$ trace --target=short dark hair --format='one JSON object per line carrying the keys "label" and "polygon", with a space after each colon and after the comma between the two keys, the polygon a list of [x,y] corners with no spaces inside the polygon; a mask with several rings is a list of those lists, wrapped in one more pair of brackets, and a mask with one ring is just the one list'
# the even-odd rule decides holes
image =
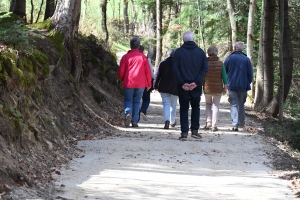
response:
{"label": "short dark hair", "polygon": [[135,37],[131,39],[130,42],[130,48],[133,49],[138,49],[140,45],[140,42],[139,38]]}
{"label": "short dark hair", "polygon": [[143,52],[144,50],[144,48],[141,44],[138,49]]}

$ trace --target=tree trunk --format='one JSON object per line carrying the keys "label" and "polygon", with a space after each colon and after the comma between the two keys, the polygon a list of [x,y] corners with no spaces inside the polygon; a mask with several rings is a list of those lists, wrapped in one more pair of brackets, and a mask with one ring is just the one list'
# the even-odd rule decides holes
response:
{"label": "tree trunk", "polygon": [[[293,49],[291,37],[291,30],[289,25],[288,8],[289,10],[288,4],[288,0],[284,0],[284,23],[283,40],[282,44],[283,54],[283,58],[284,78],[283,76],[284,82],[284,87],[283,89],[284,93],[283,97],[283,101],[284,103],[288,95],[290,88],[292,79],[293,67]],[[270,104],[267,109],[268,112],[272,114],[273,117],[277,117],[277,116],[279,112],[279,93],[277,93],[275,99],[274,97],[272,101]]]}
{"label": "tree trunk", "polygon": [[157,11],[156,18],[156,25],[157,23],[156,30],[156,53],[155,68],[157,67],[161,60],[162,54],[162,0],[156,0],[156,13]]}
{"label": "tree trunk", "polygon": [[101,11],[101,22],[102,34],[104,38],[105,41],[107,42],[109,38],[109,36],[107,26],[107,17],[106,13],[107,9],[107,0],[102,0],[101,5],[100,3]]}
{"label": "tree trunk", "polygon": [[231,37],[232,47],[232,51],[234,48],[234,46],[236,42],[237,25],[235,19],[234,5],[234,1],[232,0],[227,0],[227,8],[229,16],[231,27]]}
{"label": "tree trunk", "polygon": [[274,34],[275,12],[275,0],[265,0],[264,3],[264,14],[263,19],[264,17],[263,40],[263,50],[264,72],[264,93],[263,97],[264,101],[264,105],[266,105],[271,102],[273,98],[274,84],[274,72],[273,59],[274,61],[273,52]]}
{"label": "tree trunk", "polygon": [[51,17],[53,16],[55,9],[55,4],[56,6],[55,1],[56,0],[46,0],[46,7],[45,11],[44,20],[46,20]]}
{"label": "tree trunk", "polygon": [[55,13],[52,17],[52,22],[51,26],[55,32],[64,35],[64,39],[63,43],[66,49],[69,54],[67,57],[67,64],[69,68],[70,66],[70,71],[74,78],[79,81],[82,70],[82,62],[80,50],[79,50],[77,45],[74,45],[78,37],[78,30],[80,17],[81,5],[81,0],[65,0],[63,1],[59,1],[56,7]]}
{"label": "tree trunk", "polygon": [[171,13],[172,9],[171,6],[168,6],[168,10],[163,24],[162,29],[162,35],[165,35],[169,28],[170,23],[171,19]]}
{"label": "tree trunk", "polygon": [[35,23],[37,23],[39,19],[41,12],[43,6],[44,0],[42,0],[39,11],[37,18]]}
{"label": "tree trunk", "polygon": [[131,24],[132,24],[131,31],[131,35],[133,36],[134,35],[136,31],[135,32],[137,19],[137,14],[134,2],[135,1],[131,0],[132,9],[133,15],[133,20]]}
{"label": "tree trunk", "polygon": [[11,0],[10,5],[10,9],[9,11],[14,13],[15,14],[19,16],[26,22],[27,22],[26,15],[26,0]]}
{"label": "tree trunk", "polygon": [[30,1],[31,5],[31,13],[30,17],[31,15],[30,20],[30,24],[33,24],[34,11],[34,7],[33,0]]}
{"label": "tree trunk", "polygon": [[[253,51],[254,41],[253,37],[254,27],[254,19],[255,8],[256,0],[250,0],[249,11],[248,20],[247,37],[247,55],[249,58],[253,67]],[[251,90],[252,97],[254,97],[254,81],[252,81],[252,85]]]}
{"label": "tree trunk", "polygon": [[129,33],[129,25],[128,10],[128,0],[124,0],[123,14],[124,16],[124,33],[127,34]]}
{"label": "tree trunk", "polygon": [[[260,34],[259,48],[258,57],[256,75],[255,93],[254,104],[254,109],[259,110],[257,109],[261,109],[264,105],[263,104],[263,99],[264,81],[264,65],[262,51],[263,53],[263,35],[264,19],[262,18],[261,17]],[[263,17],[264,10],[262,7],[262,15]]]}
{"label": "tree trunk", "polygon": [[[198,9],[198,24],[199,30],[201,37],[201,41],[203,50],[205,51],[205,45],[203,33],[202,29],[201,16],[201,7],[200,0],[197,1]],[[200,45],[200,40],[199,43]]]}

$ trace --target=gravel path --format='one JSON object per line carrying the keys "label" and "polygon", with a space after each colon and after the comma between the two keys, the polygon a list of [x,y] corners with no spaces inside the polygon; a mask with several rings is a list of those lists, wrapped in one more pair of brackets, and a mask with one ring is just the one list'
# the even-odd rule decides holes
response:
{"label": "gravel path", "polygon": [[[239,200],[246,199],[279,199],[297,199],[289,187],[290,182],[276,177],[280,173],[272,169],[270,165],[271,160],[270,155],[275,148],[254,131],[243,131],[233,132],[229,130],[231,123],[229,108],[226,97],[222,97],[220,116],[219,131],[215,132],[200,130],[204,139],[198,141],[190,137],[186,142],[179,141],[180,131],[180,126],[167,130],[163,129],[164,124],[162,114],[161,99],[159,93],[152,93],[147,122],[141,121],[138,128],[116,127],[118,131],[112,136],[99,140],[88,140],[79,142],[77,147],[84,150],[83,157],[73,159],[69,166],[61,170],[62,175],[56,175],[56,199],[92,199],[111,200],[115,199],[126,200],[174,200],[197,199],[235,199]],[[205,126],[205,104],[202,96],[200,126]],[[246,118],[247,124],[253,130],[260,130],[260,125],[250,118]],[[178,121],[179,123],[179,114],[177,110]]]}

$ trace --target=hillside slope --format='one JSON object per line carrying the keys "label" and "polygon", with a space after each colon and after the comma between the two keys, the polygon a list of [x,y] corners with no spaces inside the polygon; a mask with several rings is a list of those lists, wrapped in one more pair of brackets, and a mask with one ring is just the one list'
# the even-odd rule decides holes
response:
{"label": "hillside slope", "polygon": [[[72,78],[66,65],[67,53],[54,42],[48,32],[34,29],[23,25],[17,18],[11,18],[10,21],[1,24],[1,30],[10,31],[10,39],[0,34],[0,149],[0,198],[19,199],[26,196],[45,197],[51,192],[52,173],[59,173],[60,165],[79,155],[80,150],[75,147],[77,140],[104,137],[113,131],[111,124],[117,124],[122,123],[121,114],[121,96],[116,75],[117,65],[115,56],[103,48],[94,37],[79,39],[79,45],[83,62],[82,80],[78,83]],[[22,38],[14,44],[10,43],[14,37],[20,33],[26,34],[26,38]],[[45,56],[45,64],[38,59]],[[18,28],[12,26],[19,23]]]}

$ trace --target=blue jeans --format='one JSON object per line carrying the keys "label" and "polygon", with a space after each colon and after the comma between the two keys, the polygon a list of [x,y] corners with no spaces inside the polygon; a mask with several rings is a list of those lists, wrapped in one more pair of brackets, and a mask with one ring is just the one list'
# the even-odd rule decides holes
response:
{"label": "blue jeans", "polygon": [[198,130],[199,128],[200,110],[201,90],[201,86],[198,86],[191,91],[186,91],[180,86],[178,86],[178,92],[180,108],[180,116],[181,132],[184,133],[188,133],[189,127],[189,121],[188,116],[189,106],[190,104],[192,109],[191,114],[191,130]]}
{"label": "blue jeans", "polygon": [[245,124],[245,109],[244,104],[246,101],[247,95],[247,91],[235,90],[228,90],[229,98],[228,97],[228,102],[229,102],[231,107],[231,111],[232,125],[235,126],[244,126]]}
{"label": "blue jeans", "polygon": [[164,121],[170,121],[171,124],[174,124],[176,120],[176,110],[177,100],[177,96],[167,93],[160,93],[162,99],[163,109],[164,117]]}
{"label": "blue jeans", "polygon": [[132,118],[131,121],[134,122],[138,122],[139,116],[139,111],[140,103],[144,89],[145,88],[124,88],[124,101],[125,113],[125,117],[127,114],[131,114]]}

